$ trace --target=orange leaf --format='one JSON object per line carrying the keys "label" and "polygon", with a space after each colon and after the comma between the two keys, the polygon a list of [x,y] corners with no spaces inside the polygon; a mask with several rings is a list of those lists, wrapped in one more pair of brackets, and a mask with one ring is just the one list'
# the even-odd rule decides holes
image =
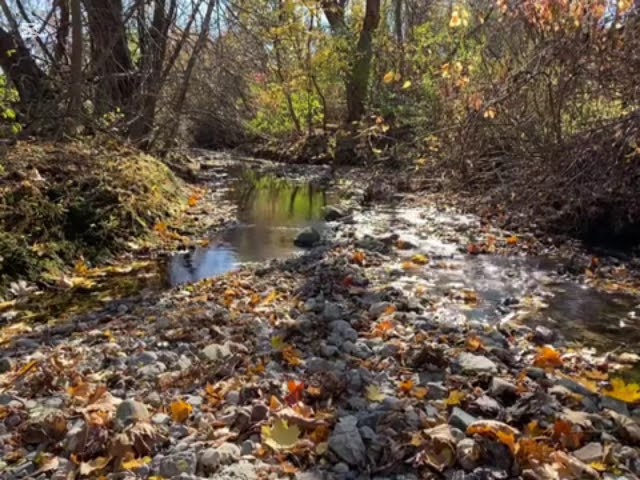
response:
{"label": "orange leaf", "polygon": [[177,400],[172,402],[170,406],[171,411],[171,415],[174,421],[182,423],[186,421],[193,411],[193,407],[189,403],[182,400]]}
{"label": "orange leaf", "polygon": [[201,197],[199,195],[195,194],[194,194],[189,197],[188,202],[189,207],[195,207],[199,202]]}
{"label": "orange leaf", "polygon": [[539,349],[538,353],[534,360],[534,366],[546,368],[547,367],[561,367],[563,364],[560,353],[551,347],[546,346]]}
{"label": "orange leaf", "polygon": [[283,405],[279,400],[278,398],[273,395],[270,397],[269,407],[272,411],[276,411],[282,409]]}
{"label": "orange leaf", "polygon": [[294,380],[289,380],[287,384],[288,391],[289,393],[285,399],[286,402],[290,405],[296,404],[302,400],[302,394],[303,396],[305,386],[303,382],[298,382]]}
{"label": "orange leaf", "polygon": [[506,244],[512,246],[516,245],[519,241],[519,239],[517,236],[513,235],[506,239]]}
{"label": "orange leaf", "polygon": [[476,244],[475,244],[472,243],[467,246],[467,250],[468,254],[473,255],[477,255],[481,253],[482,251],[482,249]]}
{"label": "orange leaf", "polygon": [[485,347],[484,346],[481,340],[476,336],[471,336],[467,341],[467,349],[471,351],[476,351],[481,350]]}
{"label": "orange leaf", "polygon": [[353,262],[360,265],[364,265],[366,261],[366,257],[365,253],[361,251],[358,251],[353,254],[352,259]]}
{"label": "orange leaf", "polygon": [[316,444],[327,441],[330,435],[330,428],[325,425],[321,425],[314,430],[310,435],[310,440]]}
{"label": "orange leaf", "polygon": [[282,355],[284,360],[291,366],[299,366],[303,364],[303,362],[300,357],[300,352],[293,347],[289,345],[282,349]]}
{"label": "orange leaf", "polygon": [[162,222],[158,223],[154,226],[154,231],[159,234],[162,235],[166,235],[168,232],[168,227],[166,223]]}
{"label": "orange leaf", "polygon": [[70,387],[66,390],[71,397],[79,398],[80,399],[84,399],[88,398],[90,391],[90,385],[84,382],[79,382],[76,386]]}
{"label": "orange leaf", "polygon": [[579,431],[574,430],[572,424],[565,420],[557,419],[554,424],[552,437],[556,440],[561,442],[563,447],[573,450],[580,448],[583,442],[584,437],[584,433]]}
{"label": "orange leaf", "polygon": [[429,391],[428,388],[424,387],[415,387],[412,392],[412,396],[420,400],[423,400],[427,396]]}
{"label": "orange leaf", "polygon": [[387,334],[393,329],[394,325],[390,320],[384,320],[376,325],[373,332],[373,336],[376,337],[383,337]]}
{"label": "orange leaf", "polygon": [[497,431],[496,434],[497,439],[502,443],[508,446],[513,455],[516,453],[518,445],[514,434],[509,432]]}
{"label": "orange leaf", "polygon": [[322,395],[322,391],[320,387],[310,386],[308,386],[306,392],[312,397],[319,397]]}
{"label": "orange leaf", "polygon": [[404,381],[399,384],[399,390],[401,393],[408,394],[411,392],[415,385],[415,383],[413,380],[409,379],[409,380]]}

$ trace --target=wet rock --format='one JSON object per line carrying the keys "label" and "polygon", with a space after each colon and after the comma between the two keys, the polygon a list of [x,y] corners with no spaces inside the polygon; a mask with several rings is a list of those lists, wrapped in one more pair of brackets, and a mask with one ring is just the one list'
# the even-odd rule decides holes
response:
{"label": "wet rock", "polygon": [[160,463],[158,472],[160,476],[167,478],[174,478],[179,476],[184,473],[192,475],[196,473],[197,461],[195,452],[180,452],[163,457]]}
{"label": "wet rock", "polygon": [[6,372],[10,371],[13,367],[13,363],[10,357],[1,357],[0,360],[0,374],[6,373]]}
{"label": "wet rock", "polygon": [[207,346],[201,351],[204,357],[211,361],[221,361],[231,356],[232,354],[228,343],[220,344],[215,343]]}
{"label": "wet rock", "polygon": [[471,415],[458,407],[454,407],[449,417],[448,421],[449,425],[457,428],[465,432],[469,426],[473,423],[477,421],[477,418]]}
{"label": "wet rock", "polygon": [[458,358],[456,364],[463,373],[497,373],[498,367],[494,362],[485,356],[472,354],[463,351]]}
{"label": "wet rock", "polygon": [[346,212],[341,208],[337,206],[333,205],[328,205],[323,208],[323,214],[324,220],[329,222],[338,220],[346,215]]}
{"label": "wet rock", "polygon": [[223,465],[228,465],[234,463],[241,456],[240,449],[237,445],[230,443],[224,443],[218,447],[205,449],[200,454],[198,464],[198,470],[203,472],[206,474],[214,472]]}
{"label": "wet rock", "polygon": [[525,374],[530,378],[533,380],[541,380],[545,378],[546,378],[546,373],[543,368],[533,367],[529,367],[525,369]]}
{"label": "wet rock", "polygon": [[465,438],[456,445],[456,457],[459,465],[466,471],[472,471],[480,465],[481,459],[481,449],[475,440],[470,438]]}
{"label": "wet rock", "polygon": [[298,234],[294,240],[294,245],[303,248],[310,248],[318,244],[321,240],[321,236],[319,232],[314,228],[310,227],[302,231]]}
{"label": "wet rock", "polygon": [[329,439],[329,448],[341,459],[350,465],[357,466],[363,466],[366,458],[366,449],[363,441],[357,426],[358,421],[355,416],[348,416],[340,419]]}
{"label": "wet rock", "polygon": [[377,318],[387,311],[390,306],[393,305],[389,302],[383,301],[381,302],[377,302],[371,305],[369,309],[369,313],[372,317]]}
{"label": "wet rock", "polygon": [[491,382],[489,390],[489,394],[494,397],[506,400],[514,400],[517,396],[517,389],[516,385],[504,379],[498,377],[494,377]]}
{"label": "wet rock", "polygon": [[149,413],[146,406],[142,403],[132,399],[128,399],[121,402],[116,409],[115,420],[120,427],[123,427],[136,422],[147,420],[149,417]]}
{"label": "wet rock", "polygon": [[572,455],[581,461],[585,463],[598,462],[602,461],[604,450],[602,444],[596,442],[592,442],[587,444],[583,447],[579,449],[572,452]]}
{"label": "wet rock", "polygon": [[534,342],[540,345],[549,344],[553,343],[556,339],[556,333],[549,328],[540,325],[536,327],[534,333]]}

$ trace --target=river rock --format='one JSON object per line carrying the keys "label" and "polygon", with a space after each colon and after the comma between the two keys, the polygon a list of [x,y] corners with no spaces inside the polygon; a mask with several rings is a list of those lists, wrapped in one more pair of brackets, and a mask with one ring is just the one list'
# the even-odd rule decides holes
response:
{"label": "river rock", "polygon": [[0,360],[0,375],[9,371],[13,368],[13,364],[11,359],[8,357],[1,357]]}
{"label": "river rock", "polygon": [[258,475],[257,468],[253,464],[246,461],[242,461],[226,466],[216,475],[210,478],[217,480],[258,480]]}
{"label": "river rock", "polygon": [[477,421],[477,418],[469,414],[463,410],[455,406],[452,411],[448,420],[449,425],[453,426],[463,431],[466,431],[468,427],[472,424]]}
{"label": "river rock", "polygon": [[491,382],[489,390],[489,394],[494,397],[508,400],[517,398],[517,389],[516,385],[504,379],[498,377],[494,377]]}
{"label": "river rock", "polygon": [[355,416],[347,416],[342,418],[336,426],[332,434],[329,439],[329,448],[341,459],[350,465],[357,466],[363,466],[366,458],[366,449],[363,441],[357,426],[358,421]]}
{"label": "river rock", "polygon": [[456,445],[456,457],[459,464],[464,470],[469,471],[473,470],[480,465],[482,452],[480,447],[474,439],[469,438],[465,438]]}
{"label": "river rock", "polygon": [[294,245],[303,248],[310,248],[314,246],[319,243],[321,239],[321,235],[317,230],[312,227],[310,227],[298,233],[298,234],[294,240]]}
{"label": "river rock", "polygon": [[345,211],[339,207],[334,205],[328,205],[323,208],[323,216],[325,221],[334,221],[338,220],[346,215]]}
{"label": "river rock", "polygon": [[197,465],[196,454],[193,452],[180,452],[178,453],[172,454],[162,459],[159,466],[159,475],[165,478],[174,478],[186,473],[186,474],[195,475]]}
{"label": "river rock", "polygon": [[462,352],[457,360],[457,365],[462,372],[471,373],[497,373],[498,369],[497,364],[485,356],[472,354],[467,352]]}
{"label": "river rock", "polygon": [[202,350],[202,354],[209,360],[214,361],[220,361],[225,359],[231,356],[231,351],[228,344],[219,344],[215,343],[207,346]]}
{"label": "river rock", "polygon": [[225,443],[215,448],[207,448],[200,453],[198,465],[200,470],[206,474],[216,471],[220,466],[232,464],[240,457],[240,448],[236,445],[232,443]]}
{"label": "river rock", "polygon": [[135,422],[147,420],[149,417],[149,413],[145,404],[132,399],[128,399],[121,402],[116,409],[115,420],[120,427],[123,427]]}

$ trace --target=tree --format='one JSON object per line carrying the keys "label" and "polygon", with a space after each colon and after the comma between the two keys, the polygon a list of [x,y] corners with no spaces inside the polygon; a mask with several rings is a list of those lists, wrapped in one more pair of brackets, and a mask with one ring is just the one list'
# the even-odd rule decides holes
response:
{"label": "tree", "polygon": [[81,120],[82,94],[83,44],[82,17],[81,0],[71,0],[70,4],[72,27],[71,77],[71,86],[69,96],[69,116],[74,123],[73,130],[80,124]]}

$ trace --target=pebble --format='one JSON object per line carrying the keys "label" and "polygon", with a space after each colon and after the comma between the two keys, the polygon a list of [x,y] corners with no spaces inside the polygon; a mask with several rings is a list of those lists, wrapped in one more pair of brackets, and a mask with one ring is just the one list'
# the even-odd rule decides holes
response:
{"label": "pebble", "polygon": [[497,377],[493,377],[490,386],[489,390],[489,394],[495,397],[503,399],[504,398],[515,398],[517,395],[517,389],[516,385],[504,379]]}
{"label": "pebble", "polygon": [[179,452],[163,457],[160,463],[158,472],[160,476],[167,478],[174,478],[179,476],[184,473],[190,474],[192,475],[196,473],[197,461],[195,452]]}
{"label": "pebble", "polygon": [[121,402],[116,409],[115,419],[116,423],[123,427],[135,422],[149,419],[149,413],[146,406],[142,403],[132,399],[128,399]]}
{"label": "pebble", "polygon": [[372,317],[377,318],[387,311],[392,304],[390,302],[382,301],[383,302],[378,302],[371,305],[369,309],[369,313]]}
{"label": "pebble", "polygon": [[231,351],[229,345],[226,343],[221,345],[221,344],[214,343],[207,346],[202,350],[202,353],[205,358],[211,361],[221,361],[231,356]]}
{"label": "pebble", "polygon": [[0,374],[6,373],[6,372],[10,371],[13,367],[13,363],[11,358],[4,356],[6,357],[0,357]]}
{"label": "pebble", "polygon": [[228,465],[236,461],[241,455],[240,449],[237,445],[230,443],[223,443],[220,446],[203,450],[200,454],[199,459],[199,469],[206,474],[215,472],[220,467],[224,465]]}
{"label": "pebble", "polygon": [[572,455],[580,460],[585,463],[598,462],[602,461],[603,457],[604,451],[603,447],[601,443],[592,442],[587,444],[581,448],[572,452]]}

